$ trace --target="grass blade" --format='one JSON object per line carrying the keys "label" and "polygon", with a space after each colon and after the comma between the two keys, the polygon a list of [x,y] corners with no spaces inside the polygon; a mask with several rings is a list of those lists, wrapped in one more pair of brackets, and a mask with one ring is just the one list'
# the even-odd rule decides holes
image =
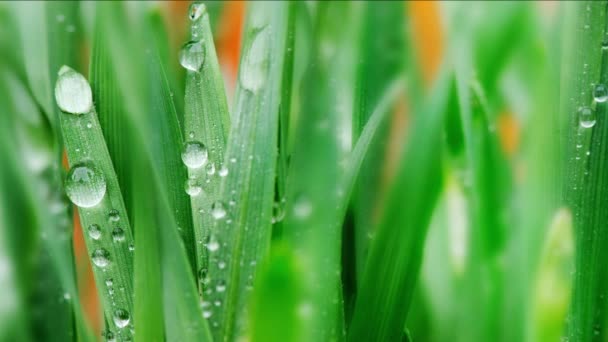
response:
{"label": "grass blade", "polygon": [[246,305],[250,288],[255,275],[256,265],[268,255],[271,232],[271,219],[277,156],[276,152],[279,112],[281,106],[288,106],[281,97],[285,86],[292,86],[282,84],[284,73],[292,71],[286,69],[286,46],[292,19],[292,5],[288,3],[256,2],[250,4],[244,38],[236,97],[234,120],[228,144],[225,162],[229,171],[221,186],[222,201],[209,208],[211,214],[217,221],[209,243],[220,247],[211,257],[209,266],[210,286],[204,297],[207,304],[219,302],[221,306],[213,308],[210,319],[212,324],[215,339],[235,338],[242,333],[246,323],[235,320]]}
{"label": "grass blade", "polygon": [[66,180],[66,191],[73,203],[79,206],[79,213],[82,224],[87,233],[85,239],[94,266],[94,271],[97,288],[108,290],[99,292],[104,306],[104,314],[107,322],[117,322],[115,328],[119,328],[115,334],[121,338],[127,338],[132,335],[129,329],[122,329],[128,324],[133,310],[132,291],[133,257],[129,247],[133,242],[131,230],[117,180],[93,104],[90,86],[84,77],[69,67],[62,67],[59,72],[55,95],[58,104],[63,112],[59,117],[66,152],[71,168]]}
{"label": "grass blade", "polygon": [[[353,141],[357,141],[366,124],[390,83],[403,69],[405,52],[405,24],[403,18],[406,8],[403,2],[384,1],[386,2],[365,2],[364,6],[361,32],[360,61],[357,72],[355,110],[353,117]],[[370,147],[361,170],[361,180],[357,186],[356,193],[353,200],[354,210],[356,265],[356,278],[360,280],[364,268],[370,234],[374,225],[377,210],[381,205],[380,177],[382,170],[378,165],[384,165],[386,141],[388,136],[388,122],[380,126],[379,136],[384,137],[379,139]]]}
{"label": "grass blade", "polygon": [[209,211],[213,203],[220,200],[220,183],[225,174],[227,165],[223,164],[230,125],[230,119],[224,85],[216,53],[210,25],[210,16],[202,3],[195,3],[190,6],[189,15],[191,22],[191,40],[185,47],[202,45],[204,60],[200,70],[187,70],[185,96],[184,132],[187,143],[200,142],[205,145],[207,152],[207,163],[198,168],[188,168],[189,182],[193,183],[194,190],[204,187],[198,194],[191,196],[192,216],[196,241],[196,264],[199,275],[201,281],[208,272],[208,245],[211,228],[215,222]]}
{"label": "grass blade", "polygon": [[[349,341],[368,340],[398,340],[402,338],[404,325],[418,274],[427,227],[440,190],[441,178],[440,166],[441,154],[441,138],[449,92],[450,80],[447,74],[443,74],[439,79],[435,89],[430,95],[430,101],[424,111],[418,114],[414,119],[412,134],[405,151],[397,178],[388,199],[388,203],[369,254],[348,337]],[[403,207],[401,203],[409,203],[408,207]]]}
{"label": "grass blade", "polygon": [[567,4],[562,66],[560,114],[566,121],[563,132],[567,135],[566,146],[565,200],[572,211],[576,245],[575,268],[573,284],[574,287],[566,333],[568,339],[584,341],[604,338],[606,282],[606,271],[603,265],[608,255],[605,246],[608,237],[605,223],[608,218],[605,208],[608,204],[606,151],[608,144],[608,123],[606,119],[606,105],[601,98],[599,102],[594,98],[598,93],[593,87],[605,86],[608,81],[608,57],[604,48],[607,20],[607,2],[586,1]]}

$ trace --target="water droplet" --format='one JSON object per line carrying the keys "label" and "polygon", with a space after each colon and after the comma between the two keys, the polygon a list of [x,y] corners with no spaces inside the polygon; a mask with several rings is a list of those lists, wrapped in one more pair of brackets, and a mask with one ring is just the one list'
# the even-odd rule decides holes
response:
{"label": "water droplet", "polygon": [[224,269],[226,267],[226,263],[223,261],[219,261],[218,264],[218,268],[220,269]]}
{"label": "water droplet", "polygon": [[215,241],[210,241],[207,245],[207,249],[212,252],[214,252],[218,250],[220,246],[218,242],[214,240]]}
{"label": "water droplet", "polygon": [[95,240],[99,240],[101,236],[101,230],[98,224],[92,224],[87,228],[89,237]]}
{"label": "water droplet", "polygon": [[115,336],[114,335],[111,331],[108,330],[103,334],[107,342],[115,342],[116,340]]}
{"label": "water droplet", "polygon": [[217,201],[212,204],[211,209],[211,213],[213,217],[217,220],[221,219],[225,217],[227,213],[224,205],[221,201]]}
{"label": "water droplet", "polygon": [[244,62],[239,75],[240,82],[243,87],[254,92],[261,88],[265,84],[269,62],[269,36],[267,31],[263,26],[261,29],[254,31],[255,35],[251,41],[244,58]]}
{"label": "water droplet", "polygon": [[117,222],[120,220],[120,215],[118,211],[119,210],[113,209],[109,211],[108,217],[108,221],[112,223]]}
{"label": "water droplet", "polygon": [[86,124],[86,127],[90,129],[91,127],[92,129],[93,124],[92,126],[92,122],[91,124],[90,122]]}
{"label": "water droplet", "polygon": [[213,163],[208,163],[206,167],[206,171],[207,175],[211,175],[215,174],[216,170],[215,169],[215,164]]}
{"label": "water droplet", "polygon": [[105,285],[108,287],[112,287],[113,285],[113,279],[111,278],[109,278],[105,280]]}
{"label": "water droplet", "polygon": [[207,279],[208,269],[207,267],[201,267],[198,272],[198,277],[200,281],[205,282],[206,282]]}
{"label": "water droplet", "polygon": [[195,21],[201,17],[206,11],[206,8],[204,4],[200,2],[195,2],[190,5],[188,13],[189,13],[189,17],[191,21]]}
{"label": "water droplet", "polygon": [[125,240],[125,234],[123,229],[119,227],[115,227],[112,232],[112,237],[114,242],[120,242]]}
{"label": "water droplet", "polygon": [[210,310],[203,310],[203,317],[206,319],[210,318],[212,315],[212,311]]}
{"label": "water droplet", "polygon": [[226,177],[228,174],[228,168],[224,165],[222,165],[218,171],[219,176],[222,177]]}
{"label": "water droplet", "polygon": [[113,316],[113,320],[116,326],[121,329],[125,327],[129,324],[130,318],[129,312],[123,309],[116,309]]}
{"label": "water droplet", "polygon": [[179,60],[182,67],[195,72],[199,72],[204,63],[205,57],[205,48],[202,41],[189,41],[183,45],[180,51],[179,56]]}
{"label": "water droplet", "polygon": [[273,205],[272,217],[271,222],[274,224],[282,221],[284,217],[284,213],[283,209],[280,204],[280,203],[275,202]]}
{"label": "water droplet", "polygon": [[294,214],[297,218],[303,219],[309,217],[312,212],[312,205],[310,201],[306,198],[302,196],[299,196],[296,200],[296,201],[293,208]]}
{"label": "water droplet", "polygon": [[97,266],[102,268],[107,266],[110,262],[110,255],[108,251],[103,248],[99,248],[95,250],[94,251],[91,256],[93,263]]}
{"label": "water droplet", "polygon": [[222,304],[220,300],[215,300],[214,303],[215,306],[218,307],[222,305],[220,304]]}
{"label": "water droplet", "polygon": [[129,244],[128,248],[130,252],[133,252],[135,249],[135,247],[133,243]]}
{"label": "water droplet", "polygon": [[605,51],[608,50],[608,41],[604,42],[603,42],[601,46],[601,49]]}
{"label": "water droplet", "polygon": [[219,280],[216,286],[216,291],[219,292],[224,292],[226,289],[226,284],[224,280]]}
{"label": "water droplet", "polygon": [[594,100],[599,103],[607,102],[605,101],[608,100],[608,87],[607,87],[603,84],[598,84],[594,86],[593,92]]}
{"label": "water droplet", "polygon": [[586,128],[590,128],[594,126],[596,122],[595,114],[593,110],[591,108],[587,107],[581,107],[579,110],[579,120],[581,127]]}
{"label": "water droplet", "polygon": [[67,195],[74,204],[80,207],[87,208],[98,205],[104,197],[106,192],[106,182],[102,173],[98,171],[92,163],[84,162],[73,166],[68,173],[65,185],[65,188]]}
{"label": "water droplet", "polygon": [[193,139],[195,134],[194,133],[193,131],[190,131],[188,135],[190,139]]}
{"label": "water droplet", "polygon": [[55,87],[55,97],[57,104],[63,112],[75,114],[84,114],[90,112],[93,106],[91,87],[85,77],[69,67],[64,65],[60,69],[58,73],[58,78]]}
{"label": "water droplet", "polygon": [[185,165],[189,168],[195,169],[200,167],[207,163],[208,154],[207,149],[204,144],[196,141],[192,141],[185,144],[184,149],[182,153],[182,159]]}
{"label": "water droplet", "polygon": [[202,188],[199,183],[198,180],[194,179],[187,179],[185,183],[185,190],[188,195],[194,197],[194,196],[198,196],[202,192]]}

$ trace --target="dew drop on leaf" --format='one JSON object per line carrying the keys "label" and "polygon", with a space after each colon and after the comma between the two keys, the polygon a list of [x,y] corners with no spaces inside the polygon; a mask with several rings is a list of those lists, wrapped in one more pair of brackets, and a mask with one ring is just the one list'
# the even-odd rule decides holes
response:
{"label": "dew drop on leaf", "polygon": [[207,163],[208,154],[207,149],[204,144],[196,141],[192,141],[185,144],[182,154],[182,160],[187,167],[193,169],[199,168]]}
{"label": "dew drop on leaf", "polygon": [[84,162],[73,166],[68,173],[65,185],[65,188],[67,195],[74,204],[80,207],[89,208],[98,205],[104,197],[106,192],[106,182],[103,175],[92,163]]}
{"label": "dew drop on leaf", "polygon": [[269,36],[267,30],[263,27],[253,32],[254,36],[247,50],[239,76],[240,84],[246,89],[254,92],[261,88],[265,83],[266,80],[269,61]]}
{"label": "dew drop on leaf", "polygon": [[120,219],[120,215],[118,211],[119,210],[113,209],[109,211],[108,217],[108,221],[112,223],[113,222],[118,222]]}
{"label": "dew drop on leaf", "polygon": [[182,66],[187,69],[195,72],[199,72],[204,63],[205,59],[205,48],[202,41],[189,41],[183,45],[180,51],[179,56],[179,61]]}
{"label": "dew drop on leaf", "polygon": [[196,21],[198,19],[206,12],[206,8],[204,4],[200,2],[195,2],[190,5],[188,12],[189,19],[192,21]]}
{"label": "dew drop on leaf", "polygon": [[60,69],[58,73],[58,78],[55,87],[55,98],[60,109],[65,112],[73,114],[82,114],[89,113],[93,107],[92,94],[90,85],[84,76],[69,67],[64,65]]}
{"label": "dew drop on leaf", "polygon": [[222,165],[218,171],[219,176],[222,177],[226,177],[228,174],[228,168],[224,165]]}
{"label": "dew drop on leaf", "polygon": [[212,204],[211,209],[211,213],[213,217],[217,220],[224,218],[227,214],[224,204],[220,201],[217,201]]}
{"label": "dew drop on leaf", "polygon": [[130,316],[127,310],[121,309],[116,309],[114,312],[113,316],[113,320],[116,326],[121,329],[125,327],[129,324],[130,318]]}
{"label": "dew drop on leaf", "polygon": [[120,242],[125,240],[125,234],[123,229],[119,227],[115,227],[112,232],[112,238],[114,242]]}
{"label": "dew drop on leaf", "polygon": [[586,128],[590,128],[594,126],[596,122],[595,114],[593,110],[591,108],[587,107],[581,107],[579,110],[579,120],[581,127]]}
{"label": "dew drop on leaf", "polygon": [[202,188],[199,183],[198,180],[194,179],[187,179],[185,183],[185,190],[188,195],[192,197],[197,196],[202,193]]}
{"label": "dew drop on leaf", "polygon": [[206,167],[206,171],[207,175],[211,175],[215,174],[216,170],[215,169],[215,164],[213,163],[208,163]]}
{"label": "dew drop on leaf", "polygon": [[106,250],[103,248],[99,248],[95,250],[94,250],[91,256],[93,263],[97,266],[103,268],[107,266],[110,262],[110,253]]}
{"label": "dew drop on leaf", "polygon": [[608,101],[608,87],[607,87],[603,84],[596,84],[593,90],[593,94],[595,102],[601,103],[606,102],[607,99]]}
{"label": "dew drop on leaf", "polygon": [[89,237],[95,240],[99,240],[101,236],[101,230],[98,224],[92,224],[87,228]]}

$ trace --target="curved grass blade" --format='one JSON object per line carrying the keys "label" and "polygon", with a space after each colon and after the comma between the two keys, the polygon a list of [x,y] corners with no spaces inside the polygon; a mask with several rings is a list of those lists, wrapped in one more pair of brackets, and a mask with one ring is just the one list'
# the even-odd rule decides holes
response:
{"label": "curved grass blade", "polygon": [[224,85],[216,53],[210,25],[210,19],[205,7],[202,3],[194,3],[190,6],[189,15],[191,23],[191,40],[183,46],[182,55],[185,59],[187,49],[200,46],[203,52],[203,61],[198,70],[187,70],[186,81],[185,100],[184,130],[187,143],[199,142],[205,145],[207,152],[207,163],[198,168],[188,168],[189,181],[196,188],[203,188],[199,193],[191,196],[192,216],[196,241],[196,264],[199,276],[203,279],[208,272],[208,246],[211,228],[216,221],[209,213],[213,203],[220,200],[220,183],[225,174],[227,166],[223,163],[230,125],[230,119]]}
{"label": "curved grass blade", "polygon": [[84,77],[65,65],[60,69],[55,94],[57,102],[63,113],[58,116],[66,148],[67,157],[71,168],[66,180],[66,190],[73,203],[78,205],[81,222],[85,230],[85,241],[94,266],[95,281],[102,301],[106,320],[115,324],[112,329],[119,338],[128,338],[132,336],[130,329],[124,329],[129,324],[133,309],[132,291],[133,257],[129,247],[133,242],[131,230],[117,180],[93,104],[90,87]]}
{"label": "curved grass blade", "polygon": [[608,253],[605,247],[608,240],[608,230],[606,226],[608,215],[605,209],[608,204],[608,180],[606,152],[608,145],[608,127],[606,103],[602,91],[608,82],[608,57],[606,49],[607,17],[608,1],[585,1],[565,4],[566,22],[564,26],[561,85],[560,116],[565,119],[564,132],[567,136],[564,147],[567,158],[564,177],[566,203],[572,211],[576,249],[573,285],[574,289],[567,324],[566,337],[570,340],[587,341],[604,339],[606,334],[604,324],[606,318],[607,274],[604,266]]}
{"label": "curved grass blade", "polygon": [[[368,1],[363,3],[364,7],[361,31],[360,57],[361,61],[358,65],[355,95],[355,112],[353,116],[353,142],[357,140],[390,83],[403,69],[406,41],[403,17],[407,18],[405,2],[386,1],[378,3]],[[370,147],[361,170],[361,177],[353,201],[354,210],[356,267],[356,278],[360,279],[363,273],[370,234],[374,225],[374,218],[378,207],[382,207],[379,188],[381,169],[380,165],[384,165],[385,150],[388,133],[388,121],[380,127],[379,138]]]}
{"label": "curved grass blade", "polygon": [[284,87],[292,87],[282,83],[287,72],[286,50],[293,19],[293,4],[273,2],[250,2],[243,44],[236,97],[234,120],[231,130],[225,160],[228,173],[221,186],[222,201],[214,203],[208,210],[217,222],[212,231],[209,244],[211,252],[209,267],[209,286],[203,295],[205,305],[220,304],[212,307],[209,319],[212,323],[214,338],[219,339],[237,338],[246,328],[246,323],[237,320],[246,305],[255,275],[256,267],[268,254],[271,235],[271,218],[274,195],[274,187],[277,157],[276,149],[280,106],[290,106],[282,100]]}
{"label": "curved grass blade", "polygon": [[439,195],[442,180],[440,167],[441,155],[441,138],[443,133],[444,119],[450,91],[451,78],[444,70],[423,111],[414,118],[412,133],[405,152],[397,178],[388,199],[387,206],[371,247],[348,335],[348,341],[367,341],[398,340],[402,338],[406,319],[420,265],[427,227],[436,201]]}

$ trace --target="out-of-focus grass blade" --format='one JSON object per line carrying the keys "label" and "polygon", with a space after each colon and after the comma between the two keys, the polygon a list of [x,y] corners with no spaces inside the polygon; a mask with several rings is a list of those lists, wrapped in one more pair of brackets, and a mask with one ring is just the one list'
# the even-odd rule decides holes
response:
{"label": "out-of-focus grass blade", "polygon": [[214,203],[207,211],[217,220],[210,238],[209,286],[204,294],[204,305],[208,307],[214,337],[218,339],[233,339],[244,332],[246,322],[238,320],[247,302],[255,275],[256,265],[268,255],[271,235],[271,219],[274,195],[277,154],[276,150],[280,107],[290,105],[283,102],[282,95],[285,88],[283,74],[292,71],[287,69],[286,50],[293,19],[293,4],[274,2],[253,2],[249,4],[236,95],[234,122],[231,128],[225,161],[228,172],[221,185],[222,201]]}
{"label": "out-of-focus grass blade", "polygon": [[[404,18],[407,18],[406,7],[403,2],[384,1],[380,2],[365,2],[363,6],[359,57],[360,61],[358,65],[355,96],[355,105],[353,117],[353,142],[357,141],[372,113],[392,80],[400,73],[404,66],[405,30]],[[355,244],[357,278],[361,277],[363,272],[369,239],[375,220],[377,210],[381,203],[379,194],[381,167],[384,163],[386,137],[388,137],[388,123],[384,123],[379,129],[381,138],[370,147],[361,170],[361,180],[358,184],[354,201]],[[387,112],[393,108],[386,108]]]}
{"label": "out-of-focus grass blade", "polygon": [[[59,165],[61,153],[61,134],[57,122],[59,111],[54,104],[51,91],[57,76],[56,72],[59,66],[65,63],[73,63],[76,57],[75,53],[78,36],[77,2],[58,1],[51,3],[12,3],[20,33],[13,36],[20,36],[24,63],[27,67],[25,73],[34,97],[44,112],[53,129],[55,142],[45,141],[55,149],[54,157],[50,159]],[[31,178],[27,185],[37,184],[35,188],[27,188],[33,210],[32,216],[37,217],[41,234],[43,238],[40,251],[40,257],[50,262],[40,264],[44,269],[40,275],[50,282],[59,281],[59,284],[49,284],[40,296],[49,295],[51,291],[59,291],[56,296],[69,299],[72,304],[73,312],[63,311],[66,304],[55,301],[55,296],[44,304],[40,302],[38,307],[53,313],[56,324],[48,322],[45,333],[42,326],[37,331],[42,334],[49,333],[51,338],[63,339],[62,335],[73,337],[73,332],[62,329],[52,332],[59,326],[62,319],[67,319],[70,325],[75,323],[78,339],[83,340],[90,338],[88,329],[84,323],[75,283],[73,258],[71,250],[70,225],[71,210],[67,210],[60,188],[61,178],[59,167],[37,166],[46,168]],[[20,106],[29,94],[19,94],[19,89],[12,86],[8,87],[14,96],[7,96]],[[30,117],[37,114],[26,109],[23,113]],[[48,129],[44,126],[34,128],[39,133]],[[23,65],[13,65],[13,70],[20,71]],[[38,191],[50,185],[50,191]],[[75,321],[70,317],[61,317],[66,314],[75,316]]]}
{"label": "out-of-focus grass blade", "polygon": [[298,293],[300,289],[300,274],[292,252],[282,243],[273,246],[268,262],[262,265],[259,275],[255,282],[255,290],[253,295],[249,312],[251,323],[250,341],[259,342],[299,341],[302,334],[301,327],[298,323]]}
{"label": "out-of-focus grass blade", "polygon": [[193,49],[201,47],[202,63],[197,70],[187,70],[186,80],[185,99],[184,130],[187,143],[198,142],[204,144],[207,152],[207,159],[206,164],[188,170],[192,194],[191,198],[192,212],[196,242],[196,265],[200,277],[204,278],[208,271],[208,247],[210,232],[215,220],[210,214],[213,203],[220,200],[219,192],[221,179],[226,176],[227,165],[223,164],[230,123],[230,119],[222,75],[221,75],[210,25],[210,15],[206,12],[205,5],[201,3],[193,3],[189,10],[191,40],[182,48],[182,59],[188,57],[197,52]]}
{"label": "out-of-focus grass blade", "polygon": [[546,240],[539,258],[538,269],[533,287],[532,303],[529,304],[532,311],[532,326],[529,338],[533,341],[559,341],[563,334],[563,324],[571,296],[574,249],[571,213],[566,209],[560,209],[553,219],[546,235]]}
{"label": "out-of-focus grass blade", "polygon": [[[499,258],[504,247],[505,223],[503,219],[506,204],[505,189],[508,179],[502,170],[506,169],[496,133],[491,130],[491,119],[485,98],[478,83],[471,79],[471,74],[459,70],[457,74],[458,94],[465,141],[465,167],[463,185],[467,193],[470,226],[476,230],[469,235],[466,276],[465,274],[466,291],[473,291],[463,298],[473,312],[483,312],[484,324],[471,323],[471,327],[462,329],[465,334],[473,334],[465,338],[473,340],[483,340],[499,334],[500,326],[502,271],[499,265]],[[480,295],[475,284],[486,284],[489,290]]]}
{"label": "out-of-focus grass blade", "polygon": [[375,238],[371,246],[348,335],[349,341],[367,341],[400,340],[403,336],[404,326],[419,270],[427,227],[441,188],[441,138],[443,133],[444,119],[450,91],[451,77],[444,71],[431,94],[428,102],[422,111],[415,116],[410,137],[401,165]]}
{"label": "out-of-focus grass blade", "polygon": [[576,245],[575,267],[573,284],[574,288],[567,325],[566,337],[573,341],[603,340],[606,335],[604,323],[606,318],[606,276],[605,261],[608,257],[608,230],[606,226],[608,219],[608,213],[605,209],[608,204],[608,172],[608,160],[606,156],[608,145],[608,128],[606,98],[608,78],[607,32],[607,1],[584,1],[565,4],[566,20],[563,40],[560,109],[560,115],[567,120],[564,127],[566,161],[564,178],[566,203],[572,212]]}
{"label": "out-of-focus grass blade", "polygon": [[133,260],[132,249],[133,237],[118,183],[93,104],[90,87],[84,77],[65,65],[60,69],[55,94],[58,105],[64,112],[58,116],[65,144],[66,154],[71,168],[65,181],[66,192],[74,204],[78,206],[81,222],[83,227],[87,248],[94,266],[95,281],[103,304],[104,314],[107,321],[112,323],[112,329],[119,338],[128,338],[132,336],[130,329],[126,328],[130,321],[133,310],[132,288]]}

